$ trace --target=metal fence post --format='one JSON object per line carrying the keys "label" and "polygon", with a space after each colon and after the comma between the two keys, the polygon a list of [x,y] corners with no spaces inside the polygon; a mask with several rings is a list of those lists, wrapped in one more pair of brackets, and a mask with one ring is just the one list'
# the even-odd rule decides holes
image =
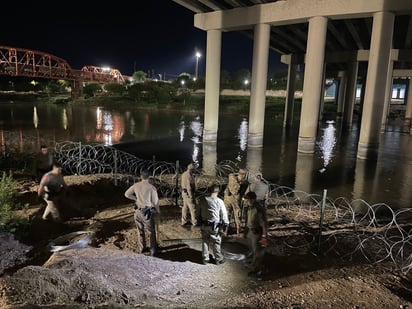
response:
{"label": "metal fence post", "polygon": [[153,168],[152,175],[154,178],[155,174],[155,165],[156,159],[154,158],[156,158],[154,154],[152,157],[152,164]]}
{"label": "metal fence post", "polygon": [[114,153],[114,174],[115,172],[114,179],[114,183],[116,187],[118,185],[117,172],[118,174],[117,159],[117,150],[115,150]]}
{"label": "metal fence post", "polygon": [[179,178],[178,180],[179,172],[179,160],[177,160],[176,163],[176,190],[175,188],[176,192],[176,196],[175,201],[176,206],[178,206],[179,190],[178,188],[179,184]]}
{"label": "metal fence post", "polygon": [[79,161],[77,165],[77,174],[80,175],[81,175],[80,171],[81,169],[82,153],[82,144],[83,143],[79,142]]}
{"label": "metal fence post", "polygon": [[321,242],[321,238],[323,226],[323,222],[324,212],[326,200],[327,194],[327,190],[325,189],[324,188],[322,202],[321,204],[320,211],[319,231],[318,238],[318,253],[320,253]]}

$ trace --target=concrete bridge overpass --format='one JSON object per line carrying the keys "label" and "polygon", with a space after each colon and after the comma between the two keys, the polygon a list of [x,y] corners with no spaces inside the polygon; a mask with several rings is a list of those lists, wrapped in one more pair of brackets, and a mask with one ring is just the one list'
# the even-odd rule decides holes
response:
{"label": "concrete bridge overpass", "polygon": [[[411,78],[412,74],[412,1],[407,0],[214,0],[172,0],[194,12],[194,26],[207,32],[205,105],[204,142],[216,142],[218,125],[220,71],[222,32],[237,31],[253,39],[253,54],[248,143],[250,147],[261,147],[263,143],[263,135],[269,48],[282,54],[282,61],[289,66],[287,93],[284,117],[284,126],[290,126],[292,122],[296,72],[298,65],[304,65],[304,83],[298,145],[298,153],[314,153],[319,120],[322,113],[323,102],[324,80],[331,77],[340,79],[338,102],[338,111],[343,115],[342,120],[346,129],[351,127],[355,100],[357,80],[361,80],[363,85],[362,98],[362,116],[357,156],[360,160],[377,154],[381,130],[385,125],[388,112],[393,77]],[[412,116],[412,95],[408,97],[405,117],[406,127],[410,127]],[[408,93],[412,93],[410,85]]]}

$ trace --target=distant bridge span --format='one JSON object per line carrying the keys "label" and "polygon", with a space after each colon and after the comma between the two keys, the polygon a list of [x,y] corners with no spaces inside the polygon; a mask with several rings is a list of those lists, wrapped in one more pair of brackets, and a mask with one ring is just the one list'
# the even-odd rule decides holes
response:
{"label": "distant bridge span", "polygon": [[70,67],[66,60],[47,53],[27,49],[4,46],[0,46],[0,75],[19,76],[26,77],[52,79],[60,79],[72,81],[76,84],[82,82],[111,83],[116,83],[123,84],[125,81],[121,73],[116,69],[109,69],[93,66],[85,66],[80,70],[75,70]]}

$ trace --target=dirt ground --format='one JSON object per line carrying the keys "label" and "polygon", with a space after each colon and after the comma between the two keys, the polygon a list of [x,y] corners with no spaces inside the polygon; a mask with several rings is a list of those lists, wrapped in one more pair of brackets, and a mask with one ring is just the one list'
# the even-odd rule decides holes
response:
{"label": "dirt ground", "polygon": [[29,217],[33,223],[28,237],[17,242],[11,235],[0,235],[0,308],[150,308],[385,308],[412,308],[412,285],[411,276],[400,275],[388,270],[389,265],[380,264],[372,265],[361,258],[355,258],[349,261],[333,256],[316,255],[300,250],[292,250],[284,245],[283,238],[294,233],[295,226],[274,216],[274,212],[269,211],[270,233],[265,259],[265,271],[260,277],[248,276],[248,268],[244,257],[247,252],[247,246],[244,238],[230,235],[224,239],[223,246],[227,260],[223,265],[202,264],[198,228],[182,227],[180,223],[181,209],[168,199],[162,201],[158,230],[161,253],[156,257],[136,253],[136,234],[131,203],[123,197],[126,185],[122,184],[115,186],[110,178],[101,176],[65,176],[69,189],[63,223],[40,220],[43,209],[35,193],[36,183],[22,183],[21,201],[30,204],[29,210],[19,212],[23,216]]}

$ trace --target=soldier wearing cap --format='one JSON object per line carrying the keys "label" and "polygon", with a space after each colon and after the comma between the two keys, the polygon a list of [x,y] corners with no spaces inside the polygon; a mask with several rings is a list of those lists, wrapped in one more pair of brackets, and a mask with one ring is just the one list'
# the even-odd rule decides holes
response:
{"label": "soldier wearing cap", "polygon": [[149,181],[149,171],[143,170],[141,173],[141,181],[135,183],[126,190],[124,194],[126,198],[133,200],[135,204],[135,211],[134,218],[138,233],[137,245],[138,247],[138,252],[141,253],[146,249],[146,238],[147,232],[150,239],[150,255],[154,257],[157,253],[157,244],[154,214],[160,214],[159,202],[157,190]]}
{"label": "soldier wearing cap", "polygon": [[247,201],[248,207],[246,226],[247,233],[246,234],[248,241],[252,259],[251,264],[251,270],[248,275],[257,275],[261,274],[262,270],[262,264],[264,256],[264,249],[267,245],[268,226],[266,208],[262,206],[257,202],[256,197],[256,193],[250,190],[243,198]]}
{"label": "soldier wearing cap", "polygon": [[241,199],[243,195],[247,189],[249,183],[246,176],[247,175],[246,170],[240,169],[237,173],[233,173],[229,174],[227,187],[224,192],[224,202],[227,208],[231,221],[233,220],[235,224],[236,230],[236,234],[240,236],[241,222]]}
{"label": "soldier wearing cap", "polygon": [[182,173],[181,179],[182,193],[183,204],[181,217],[181,221],[182,227],[188,223],[188,211],[190,214],[190,221],[192,226],[197,226],[196,213],[195,195],[194,197],[196,187],[195,182],[195,177],[193,173],[195,167],[191,162],[187,167],[186,171]]}
{"label": "soldier wearing cap", "polygon": [[226,208],[222,199],[217,196],[220,190],[219,186],[214,185],[208,188],[210,195],[201,199],[199,203],[198,222],[201,223],[202,251],[202,260],[204,265],[210,262],[210,258],[209,254],[211,248],[217,265],[224,263],[224,257],[221,250],[222,234],[226,234],[227,229],[229,222]]}
{"label": "soldier wearing cap", "polygon": [[252,191],[256,193],[256,199],[262,206],[266,207],[266,200],[268,199],[269,193],[269,186],[264,180],[261,172],[257,172],[253,177],[251,182],[245,193]]}

